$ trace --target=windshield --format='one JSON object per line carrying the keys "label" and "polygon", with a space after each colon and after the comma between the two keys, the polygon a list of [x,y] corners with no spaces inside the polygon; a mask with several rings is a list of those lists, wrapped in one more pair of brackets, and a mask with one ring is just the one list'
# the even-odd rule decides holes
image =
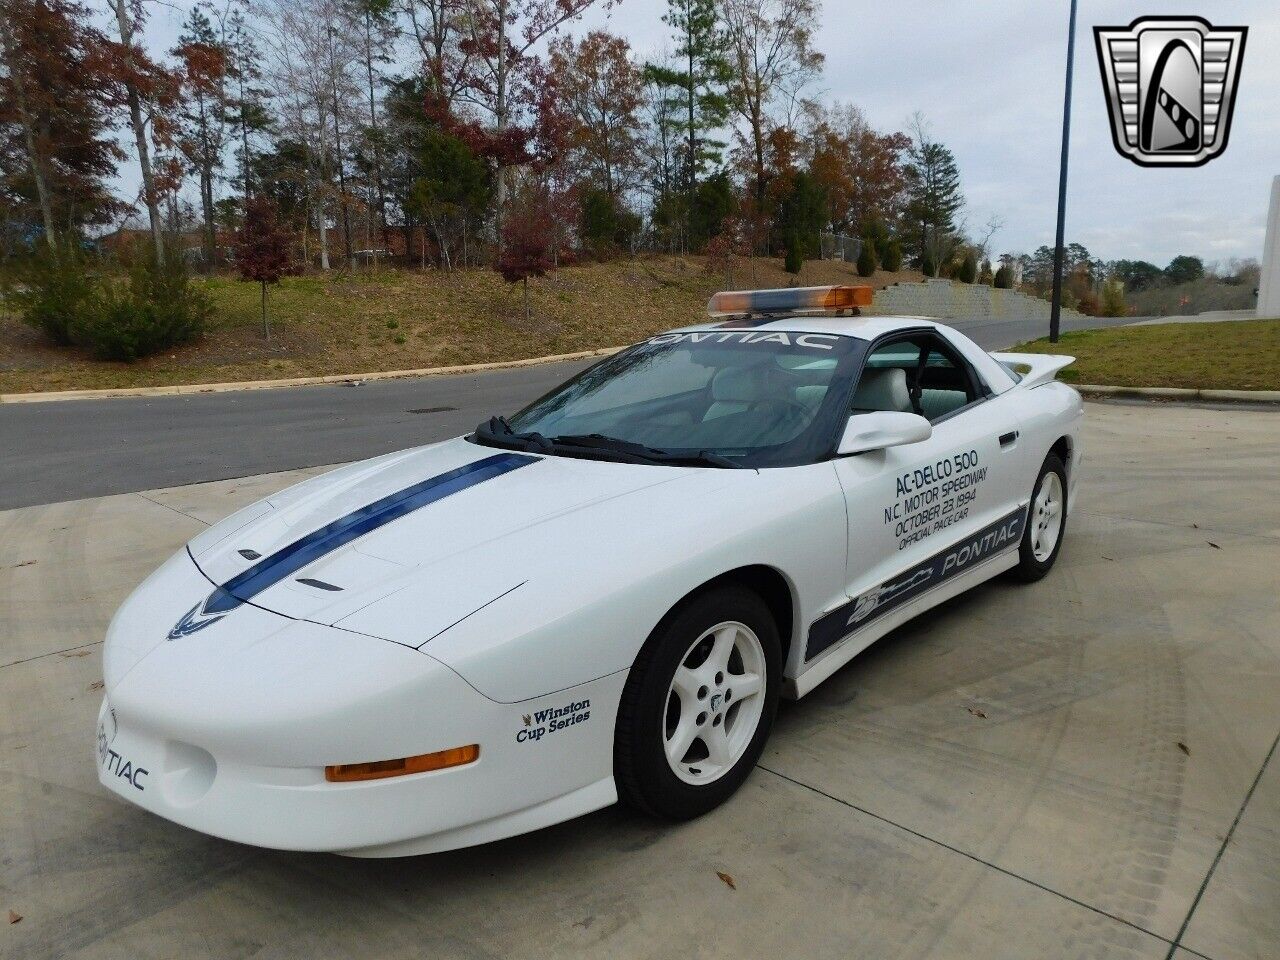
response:
{"label": "windshield", "polygon": [[[533,403],[500,425],[514,436],[535,436],[541,441],[573,440],[616,441],[671,457],[722,459],[737,467],[778,466],[812,462],[830,453],[850,382],[867,344],[854,338],[828,334],[742,329],[663,334],[608,358]],[[493,431],[478,430],[477,440],[491,443]]]}

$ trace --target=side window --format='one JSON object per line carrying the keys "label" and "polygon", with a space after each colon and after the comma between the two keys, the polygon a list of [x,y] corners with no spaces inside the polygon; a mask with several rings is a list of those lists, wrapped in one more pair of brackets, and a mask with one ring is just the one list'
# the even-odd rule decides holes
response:
{"label": "side window", "polygon": [[920,414],[931,421],[935,421],[979,399],[973,378],[966,364],[951,350],[931,336],[926,344],[917,380],[912,393]]}
{"label": "side window", "polygon": [[915,381],[920,363],[922,345],[917,337],[883,344],[877,348],[867,357],[851,403],[851,413],[861,413],[879,411],[904,412],[917,412],[913,397],[912,386]]}
{"label": "side window", "polygon": [[903,339],[881,344],[867,358],[851,404],[851,413],[878,411],[913,412],[935,422],[981,398],[976,379],[968,365],[951,347],[932,333],[918,333]]}

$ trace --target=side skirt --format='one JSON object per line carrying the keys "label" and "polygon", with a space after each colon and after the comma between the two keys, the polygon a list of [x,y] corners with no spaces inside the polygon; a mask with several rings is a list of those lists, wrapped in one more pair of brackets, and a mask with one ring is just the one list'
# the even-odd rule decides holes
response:
{"label": "side skirt", "polygon": [[784,681],[783,695],[792,699],[803,697],[877,640],[914,617],[1017,565],[1018,561],[1017,542],[1012,548],[985,560],[939,584],[931,590],[902,604],[886,614],[846,637],[822,653],[798,676]]}

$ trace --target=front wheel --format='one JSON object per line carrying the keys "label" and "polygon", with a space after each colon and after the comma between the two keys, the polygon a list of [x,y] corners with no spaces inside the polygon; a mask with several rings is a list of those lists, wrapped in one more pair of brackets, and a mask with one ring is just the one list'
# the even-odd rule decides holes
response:
{"label": "front wheel", "polygon": [[1029,506],[1025,527],[1019,550],[1019,563],[1012,571],[1015,577],[1026,582],[1034,582],[1044,577],[1052,567],[1060,550],[1066,527],[1066,470],[1058,456],[1052,452],[1046,458],[1037,479]]}
{"label": "front wheel", "polygon": [[779,693],[781,659],[778,629],[768,608],[756,594],[739,586],[728,586],[697,597],[657,629],[639,655],[622,694],[615,740],[615,775],[621,799],[651,814],[677,820],[699,816],[722,803],[743,783],[761,754],[775,715]]}

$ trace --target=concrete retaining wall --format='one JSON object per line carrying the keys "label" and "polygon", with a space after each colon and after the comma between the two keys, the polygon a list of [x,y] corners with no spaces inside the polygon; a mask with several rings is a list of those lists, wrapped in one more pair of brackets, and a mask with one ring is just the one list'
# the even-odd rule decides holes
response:
{"label": "concrete retaining wall", "polygon": [[[872,307],[864,311],[870,314],[894,314],[959,319],[1022,319],[1049,320],[1050,304],[1046,301],[1011,290],[996,288],[980,284],[961,284],[942,279],[934,279],[916,283],[898,283],[876,292]],[[1063,318],[1082,318],[1078,312],[1063,308]]]}

